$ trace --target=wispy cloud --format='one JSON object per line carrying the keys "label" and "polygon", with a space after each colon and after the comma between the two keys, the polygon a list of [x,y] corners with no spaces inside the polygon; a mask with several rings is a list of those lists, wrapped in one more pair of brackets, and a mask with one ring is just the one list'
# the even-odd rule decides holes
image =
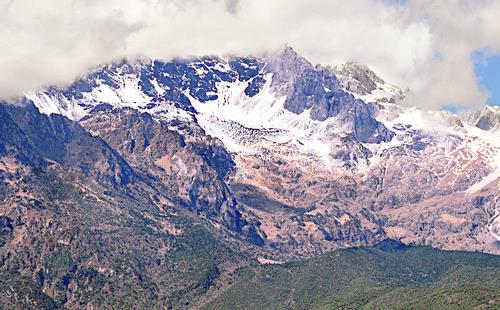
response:
{"label": "wispy cloud", "polygon": [[484,0],[445,0],[441,1],[421,0],[396,1],[370,0],[341,1],[323,0],[119,0],[43,0],[0,0],[0,97],[7,98],[49,85],[68,83],[94,66],[122,58],[142,55],[155,58],[208,54],[258,54],[277,49],[287,42],[314,63],[337,64],[351,59],[366,63],[391,82],[411,89],[410,104],[433,108],[446,104],[455,104],[469,107],[483,103],[487,97],[479,88],[474,73],[471,55],[477,49],[487,49],[497,53],[500,49],[500,1]]}

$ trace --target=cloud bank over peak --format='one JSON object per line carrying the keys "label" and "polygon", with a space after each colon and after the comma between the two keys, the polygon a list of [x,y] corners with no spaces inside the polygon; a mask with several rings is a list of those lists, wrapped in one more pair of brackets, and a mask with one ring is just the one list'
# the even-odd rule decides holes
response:
{"label": "cloud bank over peak", "polygon": [[479,50],[495,53],[500,52],[500,1],[486,0],[445,0],[441,1],[421,0],[398,1],[376,0],[337,1],[325,0],[154,0],[0,0],[0,71],[0,98],[7,99],[50,85],[65,85],[95,66],[124,58],[143,56],[164,59],[187,56],[211,54],[261,54],[275,50],[287,43],[313,63],[332,65],[354,60],[368,65],[383,78],[401,87],[412,89],[407,104],[428,108],[437,108],[451,104],[467,107],[475,107],[485,102],[487,95],[479,87],[474,71],[473,52]]}

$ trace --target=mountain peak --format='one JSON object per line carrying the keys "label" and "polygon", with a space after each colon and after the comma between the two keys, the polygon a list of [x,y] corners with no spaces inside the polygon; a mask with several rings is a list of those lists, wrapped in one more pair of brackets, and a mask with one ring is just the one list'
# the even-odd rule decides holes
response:
{"label": "mountain peak", "polygon": [[347,89],[352,92],[362,95],[366,95],[371,93],[377,89],[377,84],[385,84],[384,80],[380,78],[367,66],[358,62],[354,61],[349,61],[347,63],[333,67],[333,71],[339,78]]}
{"label": "mountain peak", "polygon": [[268,70],[273,73],[273,86],[279,85],[279,88],[288,89],[291,84],[305,71],[313,68],[312,64],[307,60],[296,52],[293,48],[288,45],[286,45],[266,59],[268,66]]}
{"label": "mountain peak", "polygon": [[467,112],[461,115],[461,119],[481,129],[489,131],[495,131],[500,129],[500,107],[486,105],[480,109],[473,111]]}
{"label": "mountain peak", "polygon": [[284,44],[281,48],[276,51],[275,54],[289,55],[292,56],[300,57],[300,55],[296,52],[294,48],[288,44]]}
{"label": "mountain peak", "polygon": [[300,69],[308,67],[312,67],[312,64],[303,57],[296,52],[290,45],[285,45],[269,57],[269,62],[272,67],[278,69],[292,70],[293,69]]}

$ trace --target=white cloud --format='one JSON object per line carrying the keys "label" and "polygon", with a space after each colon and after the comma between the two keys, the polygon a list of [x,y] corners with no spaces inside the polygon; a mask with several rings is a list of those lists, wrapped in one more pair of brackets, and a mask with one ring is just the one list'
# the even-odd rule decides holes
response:
{"label": "white cloud", "polygon": [[410,0],[403,5],[389,5],[390,1],[374,0],[337,1],[331,0],[72,0],[0,0],[0,96],[6,98],[49,85],[68,83],[94,66],[122,58],[142,55],[154,58],[167,58],[192,55],[213,54],[255,54],[274,50],[287,43],[314,63],[335,64],[354,59],[373,67],[382,77],[400,86],[412,88],[410,103],[432,108],[451,103],[470,107],[484,102],[486,95],[479,90],[474,74],[471,54],[474,50],[487,48],[492,51],[500,50],[500,1],[480,0]]}

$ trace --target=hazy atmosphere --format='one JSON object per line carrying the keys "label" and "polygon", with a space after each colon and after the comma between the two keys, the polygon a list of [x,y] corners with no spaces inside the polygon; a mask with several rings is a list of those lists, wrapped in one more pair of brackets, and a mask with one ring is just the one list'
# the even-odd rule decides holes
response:
{"label": "hazy atmosphere", "polygon": [[366,64],[391,83],[411,90],[406,104],[429,108],[440,108],[446,105],[475,107],[485,103],[488,97],[488,90],[481,88],[474,70],[473,52],[481,51],[485,56],[497,53],[500,48],[500,20],[496,17],[500,11],[500,0],[391,1],[359,0],[354,1],[258,0],[223,1],[219,0],[98,0],[81,1],[67,0],[1,0],[0,16],[1,68],[0,95],[3,99],[11,99],[24,93],[51,85],[64,85],[98,65],[122,59],[142,56],[165,59],[190,55],[221,54],[260,54],[274,51],[287,43],[314,64],[333,65],[353,60]]}

